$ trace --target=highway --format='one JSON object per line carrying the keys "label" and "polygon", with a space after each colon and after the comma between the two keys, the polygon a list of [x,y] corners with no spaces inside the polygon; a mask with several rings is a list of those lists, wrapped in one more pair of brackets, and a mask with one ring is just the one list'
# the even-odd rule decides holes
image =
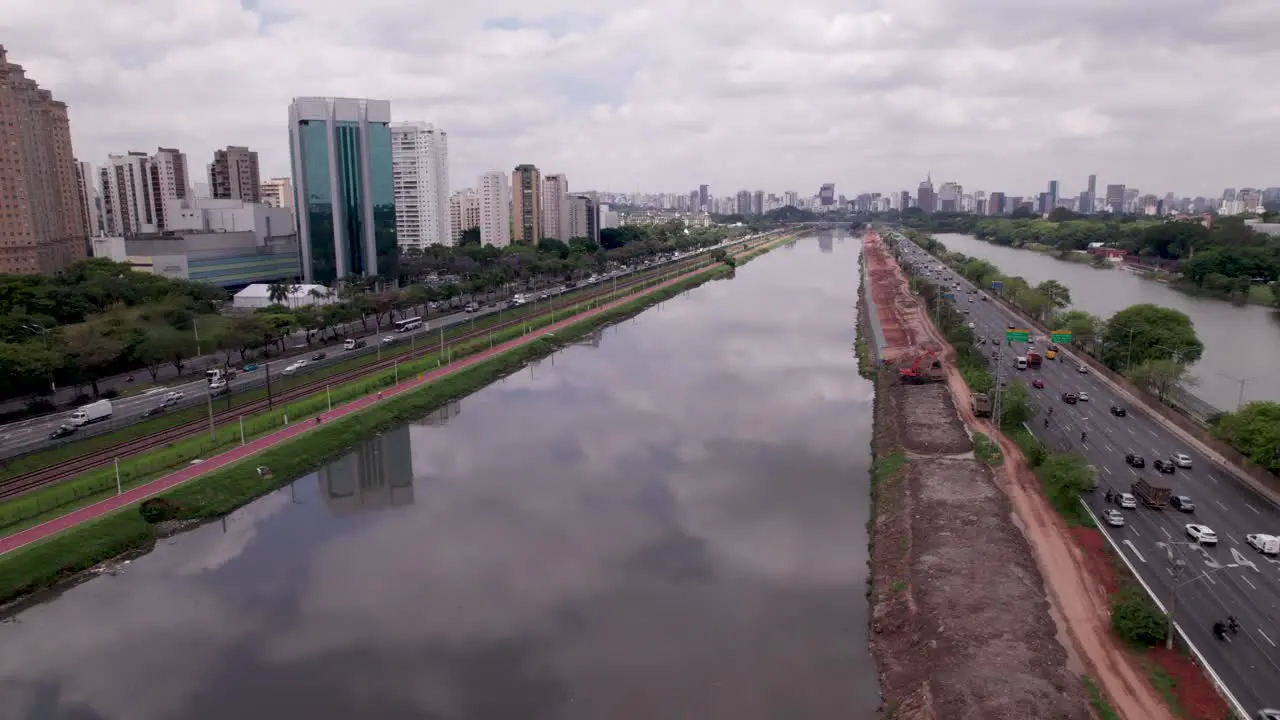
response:
{"label": "highway", "polygon": [[[1023,329],[1026,325],[995,302],[980,299],[983,293],[904,237],[889,233],[896,245],[909,251],[913,267],[942,268],[946,284],[961,283],[955,299],[980,339],[1000,338],[1000,379],[1017,377],[1025,382],[1039,411],[1028,427],[1054,451],[1078,451],[1096,469],[1100,488],[1085,498],[1096,517],[1117,505],[1105,503],[1105,489],[1129,492],[1131,483],[1139,477],[1194,499],[1195,511],[1123,510],[1127,524],[1123,528],[1100,527],[1120,545],[1131,563],[1167,609],[1177,587],[1174,618],[1251,718],[1259,709],[1280,707],[1280,584],[1280,558],[1257,553],[1245,540],[1246,533],[1280,534],[1280,509],[1225,468],[1216,466],[1200,449],[1139,405],[1130,403],[1121,390],[1093,372],[1080,373],[1069,354],[1062,362],[1045,360],[1041,370],[1016,370],[1015,357],[1024,354],[1027,345],[1004,340],[1010,324]],[[1218,546],[1202,546],[1192,541],[1184,529],[1187,523],[1204,524],[1217,531]],[[1177,468],[1173,474],[1160,474],[1151,465],[1155,458],[1170,459],[1175,452],[1192,457],[1192,468]],[[1222,643],[1212,636],[1212,624],[1233,614],[1241,625],[1240,632]],[[1090,400],[1070,406],[1061,400],[1062,393],[1086,391]],[[1138,470],[1125,463],[1128,452],[1144,456],[1147,467]],[[1032,330],[1031,339],[1043,353],[1048,341]],[[1109,411],[1113,405],[1125,408],[1127,416],[1118,418]],[[1044,390],[1031,387],[1037,376],[1045,382]]]}
{"label": "highway", "polygon": [[[166,414],[207,404],[207,385],[205,380],[197,379],[149,390],[143,393],[112,400],[113,415],[110,420],[87,425],[71,435],[55,440],[49,436],[59,425],[70,424],[71,410],[41,416],[0,426],[0,461],[73,442],[126,427],[141,420],[147,411],[160,405],[167,392],[181,392],[184,398],[165,409]],[[472,313],[461,312],[430,319],[428,327],[400,334],[389,328],[378,334],[368,336],[366,348],[347,351],[336,345],[316,349],[326,354],[326,358],[311,361],[302,377],[313,371],[363,355],[376,355],[388,346],[381,343],[382,337],[394,337],[393,348],[412,342],[420,345],[436,341],[441,331],[503,312],[504,304],[492,304]],[[265,387],[268,365],[273,383],[284,379],[283,370],[298,360],[312,358],[312,353],[305,352],[258,364],[253,372],[240,372],[228,384],[232,395],[245,390]],[[700,254],[748,241],[756,236],[752,236],[689,252],[665,262],[655,262],[650,266],[638,264],[628,271],[602,276],[595,286],[584,283],[560,297],[551,297],[557,308],[563,303],[572,303],[573,293],[595,287],[605,282],[622,281],[634,273],[647,271]],[[534,315],[543,312],[548,300],[538,300],[540,292],[530,294]],[[292,338],[294,351],[299,347],[300,338]],[[219,396],[215,400],[215,411],[217,402],[226,400]]]}

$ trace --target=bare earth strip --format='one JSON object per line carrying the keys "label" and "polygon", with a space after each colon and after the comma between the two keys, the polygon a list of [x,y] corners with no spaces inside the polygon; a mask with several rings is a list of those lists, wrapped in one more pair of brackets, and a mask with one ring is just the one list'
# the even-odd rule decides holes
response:
{"label": "bare earth strip", "polygon": [[865,240],[868,274],[875,279],[880,316],[900,328],[897,341],[911,343],[887,349],[886,356],[908,360],[924,349],[939,350],[949,371],[946,386],[900,386],[893,368],[882,369],[878,381],[875,447],[877,459],[905,449],[909,462],[896,477],[882,481],[877,490],[872,560],[873,590],[872,648],[882,673],[882,691],[893,718],[1070,719],[1091,717],[1079,674],[1095,676],[1117,713],[1129,720],[1172,720],[1169,711],[1109,632],[1107,595],[1089,575],[1069,532],[1039,492],[1039,483],[1011,441],[1000,442],[1006,461],[997,473],[971,456],[965,426],[991,435],[990,423],[973,417],[967,403],[967,390],[943,342],[908,289],[907,280],[874,234]]}

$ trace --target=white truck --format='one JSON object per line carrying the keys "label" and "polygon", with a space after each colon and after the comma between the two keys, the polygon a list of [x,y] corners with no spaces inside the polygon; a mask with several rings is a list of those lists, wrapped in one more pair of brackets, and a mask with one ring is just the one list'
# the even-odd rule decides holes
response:
{"label": "white truck", "polygon": [[86,405],[75,411],[71,416],[71,424],[75,426],[82,426],[91,423],[109,419],[112,415],[113,411],[112,405],[109,400],[103,399]]}
{"label": "white truck", "polygon": [[1269,555],[1275,555],[1280,554],[1280,537],[1266,534],[1248,534],[1246,537],[1247,542],[1256,550],[1261,553]]}

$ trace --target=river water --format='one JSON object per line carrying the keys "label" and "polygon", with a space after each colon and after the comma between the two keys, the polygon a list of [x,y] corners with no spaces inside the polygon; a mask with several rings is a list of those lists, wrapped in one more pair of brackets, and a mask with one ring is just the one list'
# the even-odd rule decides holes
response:
{"label": "river water", "polygon": [[360,445],[352,454],[216,523],[162,542],[154,552],[0,623],[0,717],[82,719],[224,718],[677,719],[863,718],[872,716],[878,702],[876,673],[867,648],[866,537],[872,386],[857,376],[853,346],[858,244],[835,235],[805,239],[746,265],[732,281],[709,283],[417,422]]}
{"label": "river water", "polygon": [[1033,284],[1054,278],[1070,289],[1075,306],[1105,319],[1131,305],[1149,303],[1182,311],[1189,316],[1205,348],[1202,358],[1192,369],[1199,382],[1191,392],[1221,410],[1235,410],[1242,396],[1245,402],[1260,400],[1280,401],[1280,380],[1275,368],[1280,357],[1280,313],[1259,305],[1235,306],[1224,300],[1194,296],[1174,289],[1163,283],[1145,279],[1124,269],[1098,269],[1079,263],[1058,260],[1047,254],[990,244],[967,235],[941,233],[934,236],[950,250],[993,262],[1005,275],[1022,276]]}

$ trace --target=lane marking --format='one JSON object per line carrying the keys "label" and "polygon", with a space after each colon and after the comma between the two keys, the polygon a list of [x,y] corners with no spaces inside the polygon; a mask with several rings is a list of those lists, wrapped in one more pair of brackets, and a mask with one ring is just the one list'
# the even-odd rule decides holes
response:
{"label": "lane marking", "polygon": [[1167,539],[1171,540],[1171,535],[1168,530],[1168,529],[1162,526],[1160,528],[1164,533],[1165,534]]}
{"label": "lane marking", "polygon": [[1257,587],[1252,584],[1247,577],[1242,575],[1240,579],[1248,585],[1253,590],[1257,591]]}
{"label": "lane marking", "polygon": [[1233,536],[1229,533],[1226,534],[1230,541],[1236,544],[1239,544],[1238,540]]}
{"label": "lane marking", "polygon": [[1103,465],[1102,467],[1107,474],[1111,476],[1112,472],[1107,466]]}
{"label": "lane marking", "polygon": [[1258,633],[1271,644],[1275,647],[1280,647],[1260,628],[1259,627]]}
{"label": "lane marking", "polygon": [[1201,573],[1205,579],[1215,585],[1217,584],[1215,580],[1213,580],[1211,576],[1206,571]]}
{"label": "lane marking", "polygon": [[1217,485],[1218,481],[1215,477],[1211,475],[1207,475],[1208,479]]}
{"label": "lane marking", "polygon": [[1245,506],[1251,510],[1256,514],[1260,514],[1259,510],[1248,503],[1245,503]]}
{"label": "lane marking", "polygon": [[1132,436],[1136,436],[1136,435],[1132,429],[1130,428],[1126,428],[1130,435]]}
{"label": "lane marking", "polygon": [[1224,510],[1228,510],[1227,506],[1220,501],[1215,500],[1215,503]]}
{"label": "lane marking", "polygon": [[1130,531],[1136,536],[1141,537],[1141,533],[1139,532],[1138,531],[1136,527],[1130,526]]}
{"label": "lane marking", "polygon": [[1146,563],[1145,559],[1135,546],[1132,541],[1126,538],[1122,541],[1129,549],[1141,562]]}

